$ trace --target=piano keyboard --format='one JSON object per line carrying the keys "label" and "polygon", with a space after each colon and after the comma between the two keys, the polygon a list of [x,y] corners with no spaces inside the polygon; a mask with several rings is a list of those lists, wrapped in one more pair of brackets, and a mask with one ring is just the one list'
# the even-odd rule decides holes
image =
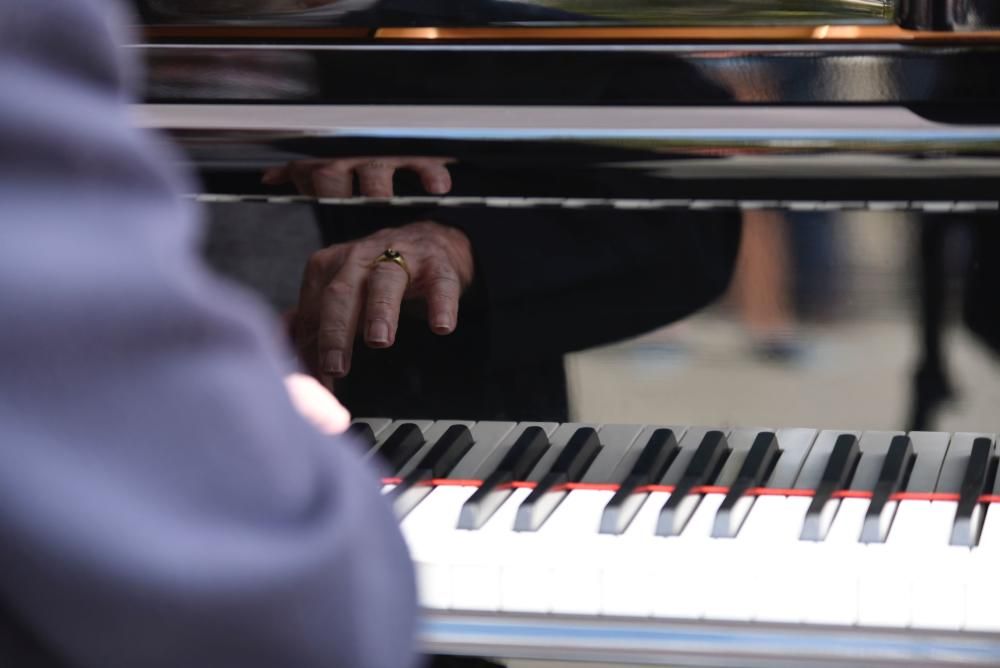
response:
{"label": "piano keyboard", "polygon": [[[914,643],[945,637],[941,656],[924,646],[903,644],[932,665],[1000,665],[1000,513],[996,443],[993,434],[820,431],[812,429],[706,429],[701,427],[364,419],[351,428],[390,469],[382,492],[391,497],[416,566],[420,599],[427,612],[474,619],[586,620],[602,623],[640,619],[659,623],[659,628],[705,629],[691,622],[720,624],[736,637],[750,629],[787,629],[831,631],[903,630]],[[959,662],[956,637],[987,643]]]}

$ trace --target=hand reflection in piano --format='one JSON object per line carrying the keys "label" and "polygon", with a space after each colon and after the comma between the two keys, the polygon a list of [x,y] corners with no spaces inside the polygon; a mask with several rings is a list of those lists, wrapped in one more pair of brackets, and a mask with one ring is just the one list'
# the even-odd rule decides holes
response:
{"label": "hand reflection in piano", "polygon": [[[307,265],[292,333],[304,365],[331,387],[333,379],[349,373],[356,332],[373,348],[391,347],[395,340],[403,300],[421,300],[427,303],[427,320],[432,331],[445,336],[456,328],[459,299],[473,279],[473,262],[468,240],[460,230],[425,221],[378,231],[364,238],[330,246],[314,254]],[[450,158],[418,156],[363,156],[359,157],[291,161],[284,166],[266,169],[261,181],[269,186],[292,183],[300,194],[323,198],[348,198],[354,196],[356,180],[360,197],[393,197],[393,177],[398,169],[413,170],[428,193],[445,194],[451,190],[451,177],[447,167]],[[373,258],[389,248],[399,251],[406,264],[406,271],[387,262],[372,263]]]}
{"label": "hand reflection in piano", "polygon": [[[356,333],[361,335],[369,346],[378,348],[393,346],[403,300],[425,301],[429,327],[435,334],[448,335],[456,329],[460,297],[473,280],[473,258],[469,240],[461,230],[427,221],[379,230],[367,237],[334,245],[313,254],[308,263],[302,285],[298,309],[293,328],[296,345],[305,364],[330,387],[334,378],[343,377],[349,372]],[[405,261],[406,269],[392,262],[372,262],[387,249],[397,250]]]}
{"label": "hand reflection in piano", "polygon": [[416,156],[365,156],[347,158],[300,160],[292,161],[283,166],[267,169],[262,176],[262,182],[267,185],[279,185],[291,182],[301,195],[329,198],[346,198],[355,195],[355,179],[358,186],[358,194],[365,197],[390,197],[394,196],[393,177],[398,169],[412,170],[419,178],[427,194],[442,195],[448,193],[453,185],[447,165],[454,160],[447,158]]}

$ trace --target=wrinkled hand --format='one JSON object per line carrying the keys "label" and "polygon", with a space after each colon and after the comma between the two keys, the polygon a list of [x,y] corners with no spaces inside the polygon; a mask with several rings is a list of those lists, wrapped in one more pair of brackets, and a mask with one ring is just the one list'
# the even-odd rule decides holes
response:
{"label": "wrinkled hand", "polygon": [[261,180],[265,185],[277,185],[292,182],[301,195],[316,197],[347,198],[354,196],[354,184],[356,175],[361,197],[390,197],[394,196],[393,177],[397,169],[407,169],[416,173],[427,193],[442,195],[448,193],[452,186],[451,176],[447,166],[453,159],[415,156],[368,156],[348,158],[300,160],[290,162],[284,166],[266,169]]}
{"label": "wrinkled hand", "polygon": [[[361,239],[331,246],[316,253],[309,259],[303,280],[293,331],[296,344],[304,364],[328,386],[332,387],[333,379],[345,376],[350,371],[354,338],[360,334],[369,346],[376,348],[390,347],[395,342],[400,310],[404,300],[425,300],[428,323],[433,332],[443,335],[453,332],[457,325],[459,298],[473,280],[474,266],[469,240],[462,231],[432,222],[419,222],[396,228],[387,228]],[[411,281],[402,267],[391,261],[373,263],[388,247],[398,251],[406,262]]]}
{"label": "wrinkled hand", "polygon": [[350,414],[328,390],[321,385],[312,377],[296,372],[285,377],[285,386],[293,405],[301,415],[319,431],[326,434],[338,434],[344,432],[350,424]]}

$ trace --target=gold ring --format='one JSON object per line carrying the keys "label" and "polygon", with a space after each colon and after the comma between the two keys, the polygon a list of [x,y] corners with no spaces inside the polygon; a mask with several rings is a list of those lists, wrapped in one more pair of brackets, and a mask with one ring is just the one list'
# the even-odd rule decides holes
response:
{"label": "gold ring", "polygon": [[392,248],[387,248],[384,252],[379,255],[371,262],[370,267],[375,267],[378,263],[385,262],[393,262],[403,269],[407,277],[407,284],[408,286],[411,280],[411,275],[406,262],[402,255],[396,250]]}

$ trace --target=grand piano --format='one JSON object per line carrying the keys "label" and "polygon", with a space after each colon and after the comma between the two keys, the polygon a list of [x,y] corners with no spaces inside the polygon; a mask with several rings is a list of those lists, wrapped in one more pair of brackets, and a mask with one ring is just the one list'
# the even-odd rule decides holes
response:
{"label": "grand piano", "polygon": [[[1000,487],[995,427],[935,431],[926,379],[941,374],[941,332],[951,290],[946,266],[989,263],[988,247],[955,257],[943,252],[945,228],[968,225],[972,245],[990,237],[1000,206],[1000,5],[992,0],[539,0],[509,2],[142,0],[136,43],[146,64],[145,101],[134,108],[135,123],[168,132],[201,180],[188,197],[214,206],[305,207],[322,217],[488,219],[495,225],[533,215],[595,218],[611,228],[632,215],[693,220],[760,216],[895,216],[915,232],[895,250],[917,311],[918,350],[911,411],[865,429],[844,421],[835,429],[791,423],[795,415],[755,413],[736,427],[724,411],[706,428],[668,410],[637,420],[606,419],[578,404],[570,415],[531,420],[465,419],[465,415],[358,418],[351,430],[387,468],[384,491],[396,508],[416,564],[424,613],[420,640],[427,651],[444,654],[685,666],[1000,666]],[[261,173],[277,165],[415,155],[446,162],[456,186],[444,195],[432,193],[402,173],[391,196],[373,197],[262,183]],[[876,382],[859,373],[854,386]],[[752,376],[750,390],[770,381]]]}

